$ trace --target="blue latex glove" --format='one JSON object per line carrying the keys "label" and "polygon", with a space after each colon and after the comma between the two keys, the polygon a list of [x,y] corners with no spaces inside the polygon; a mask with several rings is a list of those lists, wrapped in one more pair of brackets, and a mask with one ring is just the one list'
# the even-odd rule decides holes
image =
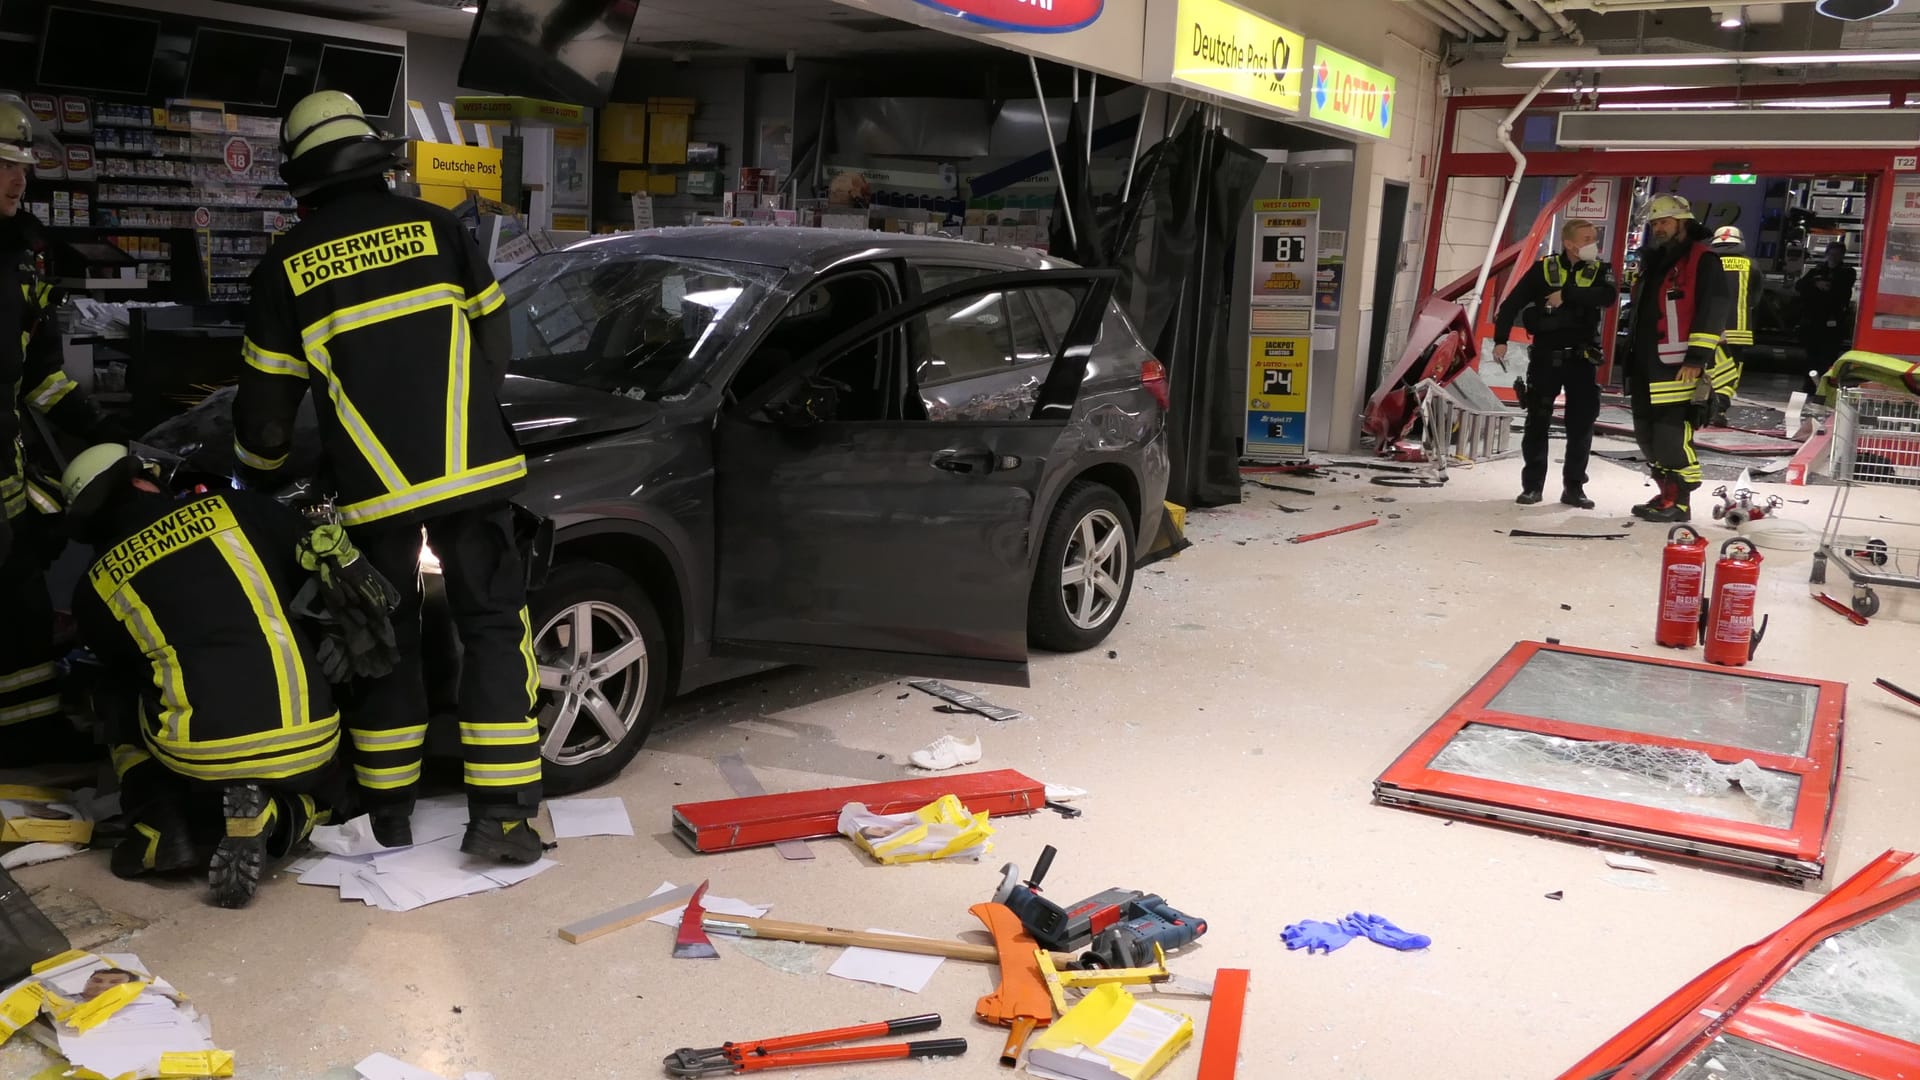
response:
{"label": "blue latex glove", "polygon": [[1383,917],[1373,914],[1354,912],[1340,919],[1340,927],[1344,932],[1356,937],[1363,936],[1378,944],[1402,951],[1410,951],[1428,948],[1432,944],[1430,936],[1404,931]]}
{"label": "blue latex glove", "polygon": [[1283,942],[1289,950],[1306,949],[1310,954],[1317,953],[1326,954],[1344,947],[1356,936],[1337,924],[1315,920],[1307,920],[1285,927],[1281,935]]}

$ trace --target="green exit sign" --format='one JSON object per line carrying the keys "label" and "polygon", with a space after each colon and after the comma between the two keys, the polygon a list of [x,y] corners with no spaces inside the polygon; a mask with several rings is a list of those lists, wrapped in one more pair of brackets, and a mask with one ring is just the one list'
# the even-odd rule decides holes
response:
{"label": "green exit sign", "polygon": [[1711,183],[1715,185],[1757,185],[1757,175],[1750,173],[1720,173],[1711,175]]}

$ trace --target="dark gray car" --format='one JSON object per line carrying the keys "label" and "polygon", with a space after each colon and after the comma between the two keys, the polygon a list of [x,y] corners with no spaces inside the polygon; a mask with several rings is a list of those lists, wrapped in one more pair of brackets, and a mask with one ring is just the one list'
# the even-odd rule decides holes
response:
{"label": "dark gray car", "polygon": [[1110,299],[1111,276],[1010,249],[905,235],[804,229],[710,227],[604,237],[538,258],[504,280],[516,351],[504,405],[529,457],[530,480],[518,503],[554,524],[552,568],[530,601],[549,787],[569,791],[610,779],[634,756],[668,697],[777,662],[1026,684],[1027,645],[1062,651],[1092,648],[1115,627],[1127,603],[1139,539],[1157,534],[1168,477],[1164,373]]}

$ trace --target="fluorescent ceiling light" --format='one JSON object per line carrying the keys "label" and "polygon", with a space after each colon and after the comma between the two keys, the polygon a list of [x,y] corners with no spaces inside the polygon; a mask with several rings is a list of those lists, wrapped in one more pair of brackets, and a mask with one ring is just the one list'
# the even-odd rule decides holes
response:
{"label": "fluorescent ceiling light", "polygon": [[1516,56],[1511,54],[1502,61],[1504,67],[1517,69],[1578,68],[1664,68],[1733,66],[1740,62],[1734,54],[1702,54],[1596,55],[1589,57],[1539,57],[1530,52]]}
{"label": "fluorescent ceiling light", "polygon": [[1719,25],[1722,29],[1735,29],[1740,28],[1743,24],[1739,15],[1727,15],[1720,20]]}
{"label": "fluorescent ceiling light", "polygon": [[1741,103],[1733,100],[1721,100],[1719,101],[1689,102],[1684,104],[1645,102],[1614,102],[1602,101],[1597,107],[1604,110],[1676,110],[1717,109],[1738,107]]}
{"label": "fluorescent ceiling light", "polygon": [[1753,65],[1768,66],[1774,65],[1793,66],[1801,65],[1906,62],[1920,61],[1920,51],[1882,51],[1766,55],[1748,57],[1742,62]]}
{"label": "fluorescent ceiling light", "polygon": [[469,4],[467,5],[463,5],[460,9],[462,12],[470,14],[477,14],[479,10],[478,6],[473,4]]}
{"label": "fluorescent ceiling light", "polygon": [[1501,60],[1502,66],[1512,69],[1570,68],[1574,69],[1715,67],[1726,66],[1789,66],[1906,63],[1920,61],[1920,51],[1856,51],[1829,53],[1759,54],[1729,52],[1698,54],[1601,54],[1592,50],[1516,49]]}

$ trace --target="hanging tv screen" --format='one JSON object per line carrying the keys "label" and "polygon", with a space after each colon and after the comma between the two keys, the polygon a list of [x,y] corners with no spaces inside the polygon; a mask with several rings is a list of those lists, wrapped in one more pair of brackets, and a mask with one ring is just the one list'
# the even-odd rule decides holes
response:
{"label": "hanging tv screen", "polygon": [[334,90],[346,93],[356,101],[369,118],[389,118],[393,113],[405,59],[402,53],[324,44],[318,62],[315,91]]}
{"label": "hanging tv screen", "polygon": [[503,94],[534,97],[594,107],[607,103],[638,8],[636,0],[480,0],[459,78],[460,86]]}
{"label": "hanging tv screen", "polygon": [[292,39],[202,27],[196,30],[185,86],[185,96],[233,104],[274,108],[278,106]]}
{"label": "hanging tv screen", "polygon": [[148,92],[160,31],[159,20],[57,6],[47,8],[37,80],[44,88],[82,90],[100,93],[140,96]]}

